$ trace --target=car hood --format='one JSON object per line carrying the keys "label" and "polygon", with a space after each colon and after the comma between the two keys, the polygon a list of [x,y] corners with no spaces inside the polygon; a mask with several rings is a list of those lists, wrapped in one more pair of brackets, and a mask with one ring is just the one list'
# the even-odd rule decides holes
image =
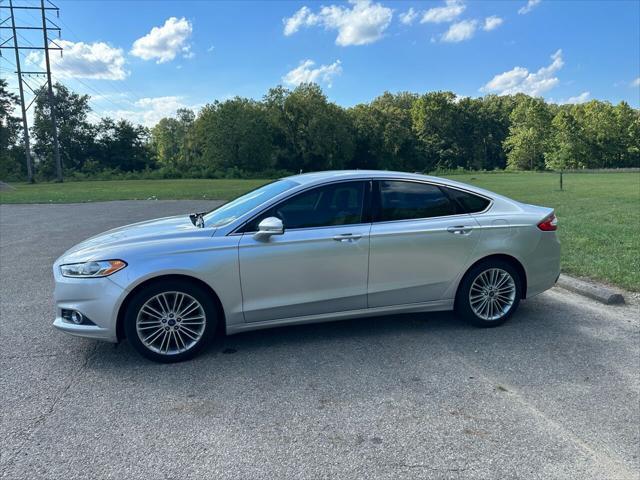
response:
{"label": "car hood", "polygon": [[144,244],[154,244],[172,239],[194,237],[194,238],[211,237],[216,230],[195,227],[188,215],[181,215],[145,221],[113,229],[92,237],[76,245],[64,253],[59,260],[64,259],[64,263],[80,262],[92,260],[104,260],[112,258],[102,258],[107,254],[112,255],[119,251],[125,251],[130,247],[138,247]]}

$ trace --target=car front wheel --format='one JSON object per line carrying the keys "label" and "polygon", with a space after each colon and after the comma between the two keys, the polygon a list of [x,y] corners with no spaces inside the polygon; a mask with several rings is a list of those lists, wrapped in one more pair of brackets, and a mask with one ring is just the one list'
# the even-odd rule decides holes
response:
{"label": "car front wheel", "polygon": [[515,311],[519,304],[521,296],[521,280],[517,270],[510,263],[499,260],[492,260],[475,265],[465,276],[460,285],[456,299],[456,312],[472,324],[482,327],[493,327],[503,324]]}
{"label": "car front wheel", "polygon": [[178,362],[192,358],[210,342],[216,329],[217,317],[216,309],[209,293],[198,285],[182,281],[171,280],[152,284],[137,292],[129,304],[125,317],[125,329],[128,340],[140,354],[154,361],[165,363]]}

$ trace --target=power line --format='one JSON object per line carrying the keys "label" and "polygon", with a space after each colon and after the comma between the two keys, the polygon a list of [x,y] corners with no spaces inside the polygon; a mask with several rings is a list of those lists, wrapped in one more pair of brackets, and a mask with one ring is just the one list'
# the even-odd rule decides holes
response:
{"label": "power line", "polygon": [[[46,7],[44,0],[40,0],[40,6],[36,7],[28,5],[14,5],[13,0],[9,0],[9,6],[0,5],[0,10],[8,10],[9,16],[4,20],[0,22],[0,30],[11,30],[11,36],[4,41],[0,43],[0,55],[3,49],[14,49],[16,73],[17,74],[24,135],[25,157],[29,182],[34,182],[33,167],[30,150],[30,144],[27,114],[27,110],[43,91],[41,88],[34,89],[23,77],[45,75],[47,79],[47,90],[50,112],[57,180],[61,182],[63,178],[57,131],[56,114],[51,79],[51,75],[49,55],[50,50],[63,51],[61,47],[54,42],[52,47],[48,34],[48,30],[60,31],[60,28],[54,22],[47,18],[47,12],[54,11],[59,14],[59,9],[49,0]],[[21,67],[21,58],[20,53],[24,50],[33,50],[44,51],[46,71],[24,71]],[[16,11],[28,11],[31,10],[40,10],[42,26],[20,25],[16,19]],[[36,46],[25,38],[19,31],[41,31],[43,35],[43,46]],[[34,97],[28,105],[25,104],[24,85],[33,93]],[[7,44],[13,39],[13,48]],[[20,40],[27,41],[27,45],[21,44]],[[10,26],[6,23],[10,20]]]}
{"label": "power line", "polygon": [[[104,94],[102,91],[78,78],[71,79],[81,84],[87,89],[99,96],[97,97],[92,97],[92,100],[102,103],[108,102],[117,109],[121,109],[123,107],[111,101],[108,95]],[[88,112],[88,116],[92,117],[94,121],[99,122],[101,117],[92,111]],[[64,83],[66,79],[58,76],[52,73],[52,76],[57,82]],[[56,69],[69,75],[69,76],[73,73],[64,68],[60,67]],[[18,34],[18,37],[28,44],[33,45],[29,40]],[[7,59],[3,57],[2,59],[11,65],[15,68],[15,65]],[[36,90],[29,86],[28,88],[32,91]],[[23,78],[28,75],[23,73]],[[32,100],[29,105],[33,104],[33,100]]]}
{"label": "power line", "polygon": [[[53,65],[53,74],[60,72],[64,76],[59,76],[55,79],[63,83],[72,82],[76,82],[95,94],[91,98],[91,102],[95,105],[102,105],[102,110],[97,110],[102,114],[109,115],[114,106],[116,110],[131,110],[138,101],[149,96],[140,93],[126,78],[115,80],[98,78],[103,72],[95,65],[87,62],[83,66],[93,77],[84,77],[85,81],[80,79],[77,72],[73,72],[64,68],[58,63]],[[69,39],[78,42],[82,42],[75,30],[65,21],[63,17],[59,17],[61,18],[55,20],[66,30],[65,39]],[[107,88],[114,92],[116,95],[104,93],[105,88]],[[33,19],[36,17],[29,11],[24,12]],[[101,86],[97,88],[95,80],[103,80],[103,82],[99,82]],[[108,87],[104,87],[105,82]]]}
{"label": "power line", "polygon": [[[135,100],[139,100],[146,97],[145,95],[141,95],[126,79],[117,80],[117,83],[112,83],[116,81],[106,80],[109,87],[116,93],[124,96],[133,98]],[[65,35],[66,38],[70,38],[78,42],[82,42],[82,40],[72,27],[60,16],[59,23],[63,25],[68,35]],[[100,73],[95,65],[87,64],[86,67],[92,74],[99,75]],[[126,90],[119,88],[118,83],[123,83],[127,88]],[[57,69],[62,69],[59,65],[55,65]],[[27,14],[35,18],[31,13],[27,12]],[[101,94],[99,94],[106,97],[106,94]]]}
{"label": "power line", "polygon": [[[117,109],[121,109],[122,107],[118,105],[113,101],[109,98],[109,96],[97,88],[91,85],[79,78],[71,78],[74,73],[58,65],[57,64],[56,69],[59,71],[68,75],[68,79],[79,83],[89,90],[95,93],[99,97],[92,100],[97,101],[104,103],[104,102],[108,102],[112,105]],[[18,36],[25,42],[32,47],[33,43],[32,42],[19,33],[18,32]],[[65,83],[63,78],[55,75],[54,76],[59,83]],[[38,75],[37,71],[35,74]]]}

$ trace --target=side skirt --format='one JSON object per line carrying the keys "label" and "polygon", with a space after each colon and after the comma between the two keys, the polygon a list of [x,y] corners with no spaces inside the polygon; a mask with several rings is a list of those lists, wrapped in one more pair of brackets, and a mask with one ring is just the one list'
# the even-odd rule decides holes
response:
{"label": "side skirt", "polygon": [[294,325],[326,322],[343,320],[364,317],[370,317],[395,314],[405,313],[428,312],[453,310],[454,304],[454,299],[448,299],[429,302],[379,307],[354,310],[347,311],[295,317],[258,322],[244,323],[226,326],[226,334],[231,335],[247,331]]}

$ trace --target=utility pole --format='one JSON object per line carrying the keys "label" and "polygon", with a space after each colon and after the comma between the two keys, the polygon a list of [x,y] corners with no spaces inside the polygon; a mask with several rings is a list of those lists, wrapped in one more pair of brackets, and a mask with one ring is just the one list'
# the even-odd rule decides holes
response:
{"label": "utility pole", "polygon": [[30,149],[29,134],[26,111],[24,92],[22,78],[18,40],[16,29],[15,19],[13,5],[13,1],[9,0],[11,20],[16,62],[17,73],[19,80],[19,89],[20,103],[22,115],[24,140],[25,155],[26,159],[28,182],[30,183],[34,183],[32,160],[31,161]]}
{"label": "utility pole", "polygon": [[49,54],[49,41],[47,33],[47,21],[44,0],[41,0],[42,26],[44,42],[44,47],[46,67],[48,92],[48,97],[50,110],[54,147],[54,154],[56,166],[56,174],[58,182],[63,182],[63,178],[62,165],[60,155],[57,128],[55,103],[52,86],[51,73]]}
{"label": "utility pole", "polygon": [[[11,49],[15,51],[16,72],[18,79],[19,93],[22,118],[27,174],[29,183],[34,183],[34,170],[31,156],[27,112],[41,92],[40,90],[34,90],[24,79],[25,75],[33,76],[46,75],[48,83],[49,103],[53,128],[53,134],[54,152],[58,181],[62,181],[62,167],[60,158],[51,77],[51,73],[49,57],[49,50],[63,51],[60,46],[48,38],[47,30],[62,30],[58,26],[46,17],[46,12],[52,10],[59,11],[58,7],[48,0],[46,1],[52,6],[46,6],[42,0],[40,7],[14,5],[13,0],[9,0],[9,7],[1,5],[2,0],[0,0],[0,10],[5,9],[9,10],[11,16],[0,22],[0,30],[11,30],[12,37],[0,42],[0,57],[3,49]],[[46,72],[38,71],[25,71],[21,68],[20,55],[20,50],[44,50],[45,54]],[[42,14],[42,27],[16,25],[16,10],[40,10]],[[19,30],[42,30],[44,35],[44,47],[19,45]],[[25,84],[34,96],[30,103],[26,105],[24,89]],[[11,18],[11,26],[3,25]],[[11,40],[13,40],[13,47],[6,44]],[[54,47],[49,46],[49,42],[54,43]],[[50,23],[54,26],[48,26],[46,22]]]}

